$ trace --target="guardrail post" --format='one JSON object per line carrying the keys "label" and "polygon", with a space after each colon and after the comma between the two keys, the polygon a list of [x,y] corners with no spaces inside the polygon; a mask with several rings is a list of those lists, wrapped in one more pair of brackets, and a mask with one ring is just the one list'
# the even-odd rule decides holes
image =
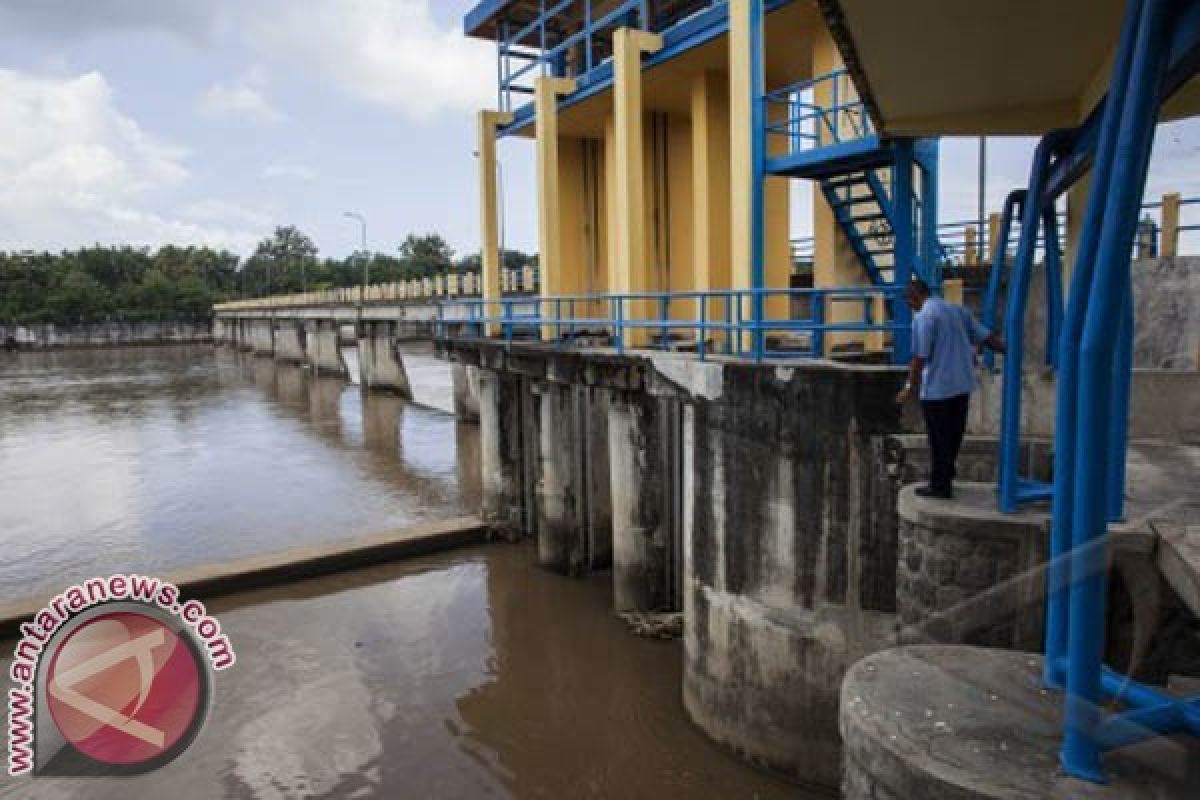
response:
{"label": "guardrail post", "polygon": [[811,295],[810,312],[813,325],[810,340],[812,351],[812,357],[821,358],[825,356],[825,332],[823,327],[825,323],[825,306],[826,296],[824,292],[817,292]]}
{"label": "guardrail post", "polygon": [[1178,253],[1178,246],[1180,219],[1181,195],[1177,193],[1170,193],[1163,196],[1162,201],[1162,225],[1161,234],[1162,240],[1159,250],[1161,257],[1175,257]]}
{"label": "guardrail post", "polygon": [[866,334],[865,341],[865,347],[868,352],[875,353],[883,352],[886,348],[886,343],[887,303],[886,297],[882,294],[877,293],[870,297],[868,323],[877,327]]}
{"label": "guardrail post", "polygon": [[990,264],[995,264],[997,259],[997,248],[1000,240],[1001,222],[1001,214],[997,212],[992,212],[988,217],[988,235],[987,244],[988,260]]}

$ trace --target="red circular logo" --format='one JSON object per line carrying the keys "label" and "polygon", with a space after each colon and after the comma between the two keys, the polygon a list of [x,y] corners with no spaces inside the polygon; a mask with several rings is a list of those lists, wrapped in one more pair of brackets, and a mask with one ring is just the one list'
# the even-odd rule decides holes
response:
{"label": "red circular logo", "polygon": [[135,766],[162,757],[169,760],[172,749],[198,728],[203,713],[204,673],[194,648],[159,619],[133,611],[111,612],[86,621],[70,633],[55,653],[47,671],[46,698],[51,715],[64,740],[95,761],[112,765]]}

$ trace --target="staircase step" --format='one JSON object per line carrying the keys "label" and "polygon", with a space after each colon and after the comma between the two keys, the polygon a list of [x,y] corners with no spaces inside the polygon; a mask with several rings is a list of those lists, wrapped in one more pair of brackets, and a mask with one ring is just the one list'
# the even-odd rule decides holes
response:
{"label": "staircase step", "polygon": [[857,205],[870,204],[878,204],[877,198],[872,194],[854,196],[840,201],[831,205],[835,208],[839,209]]}
{"label": "staircase step", "polygon": [[863,215],[846,217],[846,222],[850,223],[876,221],[887,219],[887,215],[881,212]]}

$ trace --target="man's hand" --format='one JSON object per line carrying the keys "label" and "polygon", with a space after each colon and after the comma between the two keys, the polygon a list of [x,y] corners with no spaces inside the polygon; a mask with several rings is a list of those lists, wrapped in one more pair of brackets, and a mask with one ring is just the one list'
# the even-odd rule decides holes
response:
{"label": "man's hand", "polygon": [[906,386],[896,395],[895,402],[899,405],[906,405],[910,399],[912,394],[910,386]]}

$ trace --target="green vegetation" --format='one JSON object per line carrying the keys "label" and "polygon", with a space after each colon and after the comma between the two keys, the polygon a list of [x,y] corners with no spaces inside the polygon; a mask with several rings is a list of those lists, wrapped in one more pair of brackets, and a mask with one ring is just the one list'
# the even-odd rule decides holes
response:
{"label": "green vegetation", "polygon": [[[478,253],[460,258],[437,233],[408,236],[396,255],[377,253],[353,255],[343,260],[321,259],[313,240],[292,226],[283,226],[261,242],[251,256],[243,261],[237,255],[204,247],[165,246],[155,251],[125,247],[92,247],[58,253],[0,253],[0,321],[77,323],[110,320],[136,321],[158,319],[208,317],[212,304],[234,299],[358,285],[363,279],[364,261],[372,284],[392,282],[455,271],[476,271],[479,267]],[[536,263],[536,258],[516,251],[505,251],[506,266],[516,268]]]}

